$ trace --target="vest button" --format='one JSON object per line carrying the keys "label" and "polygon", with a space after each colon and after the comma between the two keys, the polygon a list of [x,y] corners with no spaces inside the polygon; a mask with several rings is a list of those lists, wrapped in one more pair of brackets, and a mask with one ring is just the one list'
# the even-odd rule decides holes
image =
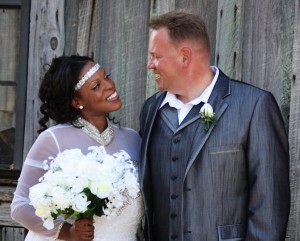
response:
{"label": "vest button", "polygon": [[176,199],[178,196],[179,195],[173,194],[171,195],[171,199]]}
{"label": "vest button", "polygon": [[171,178],[173,181],[177,179],[177,176],[173,175],[172,174]]}
{"label": "vest button", "polygon": [[171,218],[173,219],[177,217],[177,214],[171,214]]}
{"label": "vest button", "polygon": [[172,238],[173,240],[177,238],[179,236],[175,234],[172,234],[171,236],[171,240]]}
{"label": "vest button", "polygon": [[172,160],[174,162],[178,160],[178,157],[173,157]]}

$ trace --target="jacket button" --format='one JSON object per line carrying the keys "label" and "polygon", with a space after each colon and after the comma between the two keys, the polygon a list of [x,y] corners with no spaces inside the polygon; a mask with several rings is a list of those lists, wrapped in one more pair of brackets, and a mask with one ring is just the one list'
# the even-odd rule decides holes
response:
{"label": "jacket button", "polygon": [[174,138],[173,143],[175,143],[175,144],[180,142],[180,139],[175,139]]}
{"label": "jacket button", "polygon": [[171,218],[173,219],[177,217],[177,214],[171,214]]}

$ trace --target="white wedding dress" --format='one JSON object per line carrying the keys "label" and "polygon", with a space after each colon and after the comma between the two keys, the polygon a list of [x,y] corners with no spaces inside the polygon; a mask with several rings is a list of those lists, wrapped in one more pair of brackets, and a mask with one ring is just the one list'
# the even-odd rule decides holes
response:
{"label": "white wedding dress", "polygon": [[95,235],[94,241],[110,241],[108,240],[117,241],[137,241],[136,234],[137,228],[143,215],[143,210],[141,198],[140,196],[132,201],[132,204],[127,206],[119,216],[110,219],[106,217],[95,217],[95,221],[94,225],[95,227],[95,231],[94,235]]}
{"label": "white wedding dress", "polygon": [[[94,241],[138,241],[136,234],[138,226],[143,215],[143,207],[141,197],[140,195],[139,197],[131,201],[132,203],[125,208],[119,216],[114,217],[110,217],[100,216],[102,217],[94,216],[94,225],[95,229],[94,236]],[[52,240],[50,239],[46,239],[37,234],[30,231],[26,237],[25,241],[39,241]],[[56,240],[59,241],[59,239]]]}
{"label": "white wedding dress", "polygon": [[[55,220],[55,226],[53,230],[44,229],[42,220],[34,214],[35,210],[29,203],[29,188],[39,182],[39,178],[46,172],[43,169],[43,162],[50,156],[56,157],[57,153],[69,149],[77,148],[81,149],[83,153],[88,152],[88,147],[99,145],[96,141],[84,133],[81,129],[68,125],[57,125],[41,133],[29,152],[24,164],[11,207],[12,218],[30,231],[26,237],[25,241],[46,241],[55,240],[61,220]],[[138,241],[136,236],[139,225],[143,216],[143,202],[140,194],[136,199],[130,199],[129,204],[125,206],[121,213],[115,217],[107,217],[103,216],[94,218],[94,225],[95,229],[94,236],[94,241]],[[104,147],[109,155],[124,149],[130,156],[132,161],[138,161],[141,141],[140,136],[134,130],[127,128],[122,128],[114,126],[115,139],[108,145]]]}

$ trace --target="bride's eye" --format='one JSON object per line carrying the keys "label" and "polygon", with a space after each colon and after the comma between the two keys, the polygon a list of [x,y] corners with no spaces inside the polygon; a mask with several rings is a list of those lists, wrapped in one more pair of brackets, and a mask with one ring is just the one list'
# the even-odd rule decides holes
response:
{"label": "bride's eye", "polygon": [[111,73],[109,73],[105,75],[105,79],[107,80],[110,79],[111,75]]}
{"label": "bride's eye", "polygon": [[101,84],[97,83],[91,88],[94,90],[98,89],[100,85]]}

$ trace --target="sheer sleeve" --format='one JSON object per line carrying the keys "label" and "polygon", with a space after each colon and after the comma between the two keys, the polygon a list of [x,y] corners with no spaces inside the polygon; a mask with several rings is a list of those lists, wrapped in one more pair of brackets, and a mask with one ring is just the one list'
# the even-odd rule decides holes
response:
{"label": "sheer sleeve", "polygon": [[14,196],[11,206],[11,215],[13,219],[29,230],[30,230],[48,238],[55,238],[58,228],[62,221],[55,221],[55,228],[51,230],[47,230],[47,229],[43,227],[43,222],[40,218],[35,215],[35,209],[29,203],[29,188],[37,183],[39,179],[45,172],[43,168],[43,164],[44,160],[47,160],[49,156],[55,157],[59,151],[59,146],[58,148],[57,142],[53,134],[49,131],[43,131],[37,139],[31,148],[25,160]]}

